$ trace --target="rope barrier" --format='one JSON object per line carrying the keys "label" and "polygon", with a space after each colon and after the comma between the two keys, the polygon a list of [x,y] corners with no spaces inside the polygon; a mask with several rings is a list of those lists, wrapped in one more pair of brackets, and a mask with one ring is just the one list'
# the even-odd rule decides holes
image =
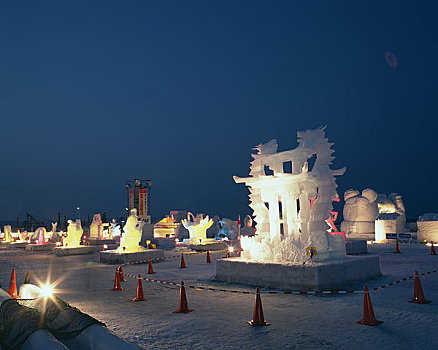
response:
{"label": "rope barrier", "polygon": [[[119,264],[120,265],[124,265],[122,266],[129,265],[137,264],[148,263],[149,261],[150,260],[154,261],[161,260],[166,260],[174,258],[180,258],[181,256],[181,254],[177,255],[176,255],[164,257],[151,258],[146,260],[142,260],[131,262],[127,262]],[[202,251],[200,252],[184,252],[182,253],[186,256],[201,254],[206,253],[206,251]]]}
{"label": "rope barrier", "polygon": [[[294,291],[260,291],[260,294],[265,294],[276,295],[280,294],[289,295],[319,295],[342,294],[360,294],[364,292],[363,290],[341,290],[319,291],[302,291],[296,290]],[[189,285],[183,285],[187,288],[190,288],[196,290],[201,290],[221,292],[231,293],[250,294],[256,294],[255,292],[249,291],[234,290],[228,289],[208,287],[209,286]],[[414,278],[414,275],[411,275],[400,280],[376,287],[369,291],[375,291],[393,286],[412,279]],[[141,277],[142,280],[150,282],[169,285],[174,286],[181,286],[181,284],[177,283]],[[436,269],[432,271],[424,272],[419,275],[423,276],[438,272]],[[123,273],[127,276],[135,279],[139,279],[139,277],[131,274]]]}

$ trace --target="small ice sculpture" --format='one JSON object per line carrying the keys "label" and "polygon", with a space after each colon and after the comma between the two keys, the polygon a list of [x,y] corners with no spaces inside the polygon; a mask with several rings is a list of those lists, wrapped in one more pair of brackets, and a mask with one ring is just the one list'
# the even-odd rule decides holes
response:
{"label": "small ice sculpture", "polygon": [[4,241],[7,242],[11,242],[12,240],[12,235],[11,226],[9,225],[5,225],[4,228]]}
{"label": "small ice sculpture", "polygon": [[206,230],[211,227],[213,223],[212,219],[207,215],[204,219],[203,214],[198,214],[195,219],[193,214],[189,212],[186,219],[181,221],[182,225],[189,231],[189,242],[195,244],[204,243],[207,241]]}
{"label": "small ice sculpture", "polygon": [[101,216],[100,214],[96,214],[93,216],[93,220],[91,224],[90,225],[90,239],[102,239],[103,237],[103,226]]}
{"label": "small ice sculpture", "polygon": [[19,240],[22,242],[27,240],[28,238],[28,233],[25,229],[24,231],[19,231],[18,234]]}
{"label": "small ice sculpture", "polygon": [[222,239],[226,237],[229,239],[227,240],[233,240],[238,239],[239,229],[238,221],[234,221],[230,219],[226,218],[222,218],[219,222],[220,228],[218,233],[217,234],[217,238]]}
{"label": "small ice sculpture", "polygon": [[145,250],[145,248],[139,245],[142,235],[142,228],[144,224],[141,220],[140,222],[137,215],[137,211],[134,207],[131,212],[123,229],[123,233],[121,237],[120,244],[116,251],[128,253],[131,252],[137,252]]}
{"label": "small ice sculpture", "polygon": [[81,226],[81,221],[82,220],[78,219],[76,221],[68,220],[67,235],[64,240],[64,246],[68,248],[75,248],[80,247],[80,242],[83,234],[83,230]]}
{"label": "small ice sculpture", "polygon": [[36,244],[40,245],[44,245],[47,244],[46,237],[46,231],[45,227],[39,227],[35,232],[35,236],[36,234],[38,238]]}
{"label": "small ice sculpture", "polygon": [[253,210],[256,223],[256,235],[252,237],[241,237],[242,258],[260,261],[291,262],[302,263],[308,259],[306,248],[316,247],[317,253],[313,260],[321,260],[345,256],[345,245],[341,235],[329,235],[330,227],[325,221],[332,217],[332,200],[337,197],[335,176],[341,175],[345,172],[345,168],[334,170],[330,168],[333,159],[331,145],[325,136],[324,128],[297,132],[299,146],[292,150],[277,152],[277,143],[275,139],[255,147],[257,154],[252,154],[253,160],[251,164],[249,177],[244,178],[234,177],[235,183],[245,183],[250,189],[250,206]]}
{"label": "small ice sculpture", "polygon": [[110,232],[111,236],[116,237],[120,237],[121,233],[120,227],[118,223],[115,222],[117,221],[113,218],[111,223]]}
{"label": "small ice sculpture", "polygon": [[248,215],[247,214],[244,220],[244,225],[241,229],[241,236],[246,236],[250,237],[254,236],[255,232],[255,228],[253,226],[252,228],[253,222],[252,218]]}

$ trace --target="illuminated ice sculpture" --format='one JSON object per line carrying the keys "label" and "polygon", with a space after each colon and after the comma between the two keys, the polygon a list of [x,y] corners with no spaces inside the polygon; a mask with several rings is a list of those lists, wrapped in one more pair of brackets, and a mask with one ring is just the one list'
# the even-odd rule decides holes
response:
{"label": "illuminated ice sculpture", "polygon": [[71,248],[75,248],[80,247],[81,238],[83,234],[83,230],[81,226],[81,221],[82,220],[78,219],[76,221],[68,220],[67,235],[64,239],[64,247]]}
{"label": "illuminated ice sculpture", "polygon": [[[213,224],[213,220],[207,215],[204,219],[203,214],[198,214],[195,219],[193,214],[189,212],[187,215],[187,219],[181,221],[182,225],[189,231],[189,243],[197,244],[201,243],[205,243],[207,240],[206,232],[208,228],[210,228]],[[213,239],[209,241],[214,241]]]}
{"label": "illuminated ice sculpture", "polygon": [[127,221],[123,229],[123,233],[120,240],[120,246],[115,250],[121,252],[137,252],[146,250],[145,248],[139,245],[142,235],[142,227],[144,222],[138,220],[137,211],[134,207],[131,211],[130,217],[129,215]]}
{"label": "illuminated ice sculpture", "polygon": [[111,236],[114,237],[120,237],[121,233],[120,227],[119,225],[113,217],[111,224],[110,231]]}
{"label": "illuminated ice sculpture", "polygon": [[331,229],[326,220],[332,218],[332,200],[338,198],[335,176],[344,175],[345,168],[334,170],[330,168],[333,151],[324,131],[325,126],[314,130],[298,131],[298,147],[287,151],[277,152],[278,143],[275,139],[255,147],[257,153],[251,155],[254,159],[251,163],[249,177],[244,178],[234,177],[235,183],[244,183],[249,187],[250,206],[253,210],[256,223],[256,235],[252,237],[241,237],[242,258],[257,261],[265,261],[297,263],[308,260],[306,248],[316,247],[318,253],[313,260],[322,260],[345,256],[345,244],[341,235],[330,234]]}
{"label": "illuminated ice sculpture", "polygon": [[4,228],[4,242],[11,242],[12,240],[12,230],[10,225],[5,225]]}

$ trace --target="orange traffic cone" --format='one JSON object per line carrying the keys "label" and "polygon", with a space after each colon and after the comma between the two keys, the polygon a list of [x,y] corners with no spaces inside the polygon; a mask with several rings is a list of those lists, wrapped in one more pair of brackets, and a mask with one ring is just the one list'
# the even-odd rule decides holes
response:
{"label": "orange traffic cone", "polygon": [[138,277],[138,280],[136,293],[136,297],[133,299],[132,300],[136,302],[139,301],[143,301],[147,300],[144,296],[143,290],[142,283],[141,275],[139,273]]}
{"label": "orange traffic cone", "polygon": [[153,274],[155,273],[153,267],[152,263],[152,259],[150,257],[149,261],[148,270],[148,274]]}
{"label": "orange traffic cone", "polygon": [[119,269],[119,275],[120,273],[119,278],[120,282],[126,282],[126,279],[124,277],[123,268],[121,263],[119,267],[118,271]]}
{"label": "orange traffic cone", "polygon": [[116,269],[115,276],[114,286],[112,290],[113,291],[121,291],[124,289],[121,287],[120,280],[120,274],[119,269],[120,268]]}
{"label": "orange traffic cone", "polygon": [[252,326],[266,326],[270,325],[264,318],[260,293],[260,291],[258,287],[256,289],[256,293],[254,310],[253,319],[250,321],[247,322]]}
{"label": "orange traffic cone", "polygon": [[431,241],[431,246],[430,255],[436,255],[436,254],[433,241]]}
{"label": "orange traffic cone", "polygon": [[186,268],[184,257],[183,252],[181,255],[181,261],[180,268]]}
{"label": "orange traffic cone", "polygon": [[230,258],[231,256],[231,252],[228,250],[227,249],[226,258]]}
{"label": "orange traffic cone", "polygon": [[30,272],[27,272],[25,279],[23,283],[24,284],[30,284]]}
{"label": "orange traffic cone", "polygon": [[17,290],[16,279],[16,274],[15,269],[13,269],[11,275],[10,282],[8,290],[8,294],[14,299],[19,298]]}
{"label": "orange traffic cone", "polygon": [[209,251],[207,250],[206,264],[207,263],[212,263]]}
{"label": "orange traffic cone", "polygon": [[425,299],[420,280],[417,271],[415,271],[414,286],[414,299],[408,302],[411,302],[409,303],[426,304],[432,302]]}
{"label": "orange traffic cone", "polygon": [[370,297],[369,292],[367,286],[365,286],[364,289],[364,307],[363,318],[362,320],[357,322],[359,324],[373,326],[383,323],[383,321],[379,321],[375,319],[375,317]]}
{"label": "orange traffic cone", "polygon": [[176,310],[172,312],[177,313],[188,313],[193,311],[193,309],[189,309],[188,306],[187,299],[185,291],[184,283],[185,282],[181,281],[180,289],[179,308]]}
{"label": "orange traffic cone", "polygon": [[398,245],[398,240],[396,240],[396,246],[394,254],[395,253],[400,253],[399,244]]}

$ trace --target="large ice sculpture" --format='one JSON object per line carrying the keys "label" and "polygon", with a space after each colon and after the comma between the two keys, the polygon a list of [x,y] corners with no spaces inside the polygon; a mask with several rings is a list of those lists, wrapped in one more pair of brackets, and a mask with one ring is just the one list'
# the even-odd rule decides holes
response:
{"label": "large ice sculpture", "polygon": [[182,224],[189,232],[190,237],[189,242],[195,244],[204,243],[207,239],[206,230],[211,227],[213,223],[213,219],[210,219],[208,215],[204,218],[202,214],[198,214],[195,219],[193,214],[189,212],[186,219],[181,221]]}
{"label": "large ice sculpture", "polygon": [[343,213],[344,220],[341,224],[341,230],[347,234],[353,234],[360,238],[367,238],[366,235],[374,235],[375,229],[375,221],[379,213],[376,201],[377,197],[377,193],[371,189],[364,189],[361,194],[358,190],[349,189],[344,194],[344,199],[345,203]]}
{"label": "large ice sculpture", "polygon": [[64,239],[64,246],[70,248],[76,248],[80,246],[80,244],[81,238],[83,234],[83,230],[81,226],[81,221],[82,220],[78,219],[76,221],[68,220],[67,235]]}
{"label": "large ice sculpture", "polygon": [[260,261],[289,262],[303,262],[308,259],[306,248],[317,247],[317,255],[314,259],[323,260],[333,257],[345,257],[345,245],[342,236],[329,234],[330,226],[325,222],[332,217],[332,199],[337,198],[335,177],[344,174],[345,168],[334,170],[330,168],[333,152],[324,132],[325,126],[314,130],[301,131],[297,133],[299,146],[292,150],[277,152],[277,143],[275,139],[255,147],[257,154],[252,154],[254,159],[251,164],[249,177],[244,178],[234,177],[235,183],[245,183],[250,189],[250,206],[253,210],[256,223],[256,235],[252,237],[241,237],[242,257],[248,259]]}
{"label": "large ice sculpture", "polygon": [[137,252],[145,250],[145,248],[139,245],[142,235],[142,228],[144,223],[138,220],[137,211],[134,207],[131,212],[123,229],[123,233],[120,240],[120,246],[115,251],[128,253],[131,252]]}
{"label": "large ice sculpture", "polygon": [[350,238],[361,238],[381,241],[386,240],[386,233],[394,234],[403,233],[406,220],[405,213],[405,208],[401,196],[395,193],[388,195],[382,194],[378,194],[372,189],[364,189],[361,194],[358,190],[349,189],[344,194],[345,205],[343,211],[344,220],[341,224],[341,230],[345,232]]}

